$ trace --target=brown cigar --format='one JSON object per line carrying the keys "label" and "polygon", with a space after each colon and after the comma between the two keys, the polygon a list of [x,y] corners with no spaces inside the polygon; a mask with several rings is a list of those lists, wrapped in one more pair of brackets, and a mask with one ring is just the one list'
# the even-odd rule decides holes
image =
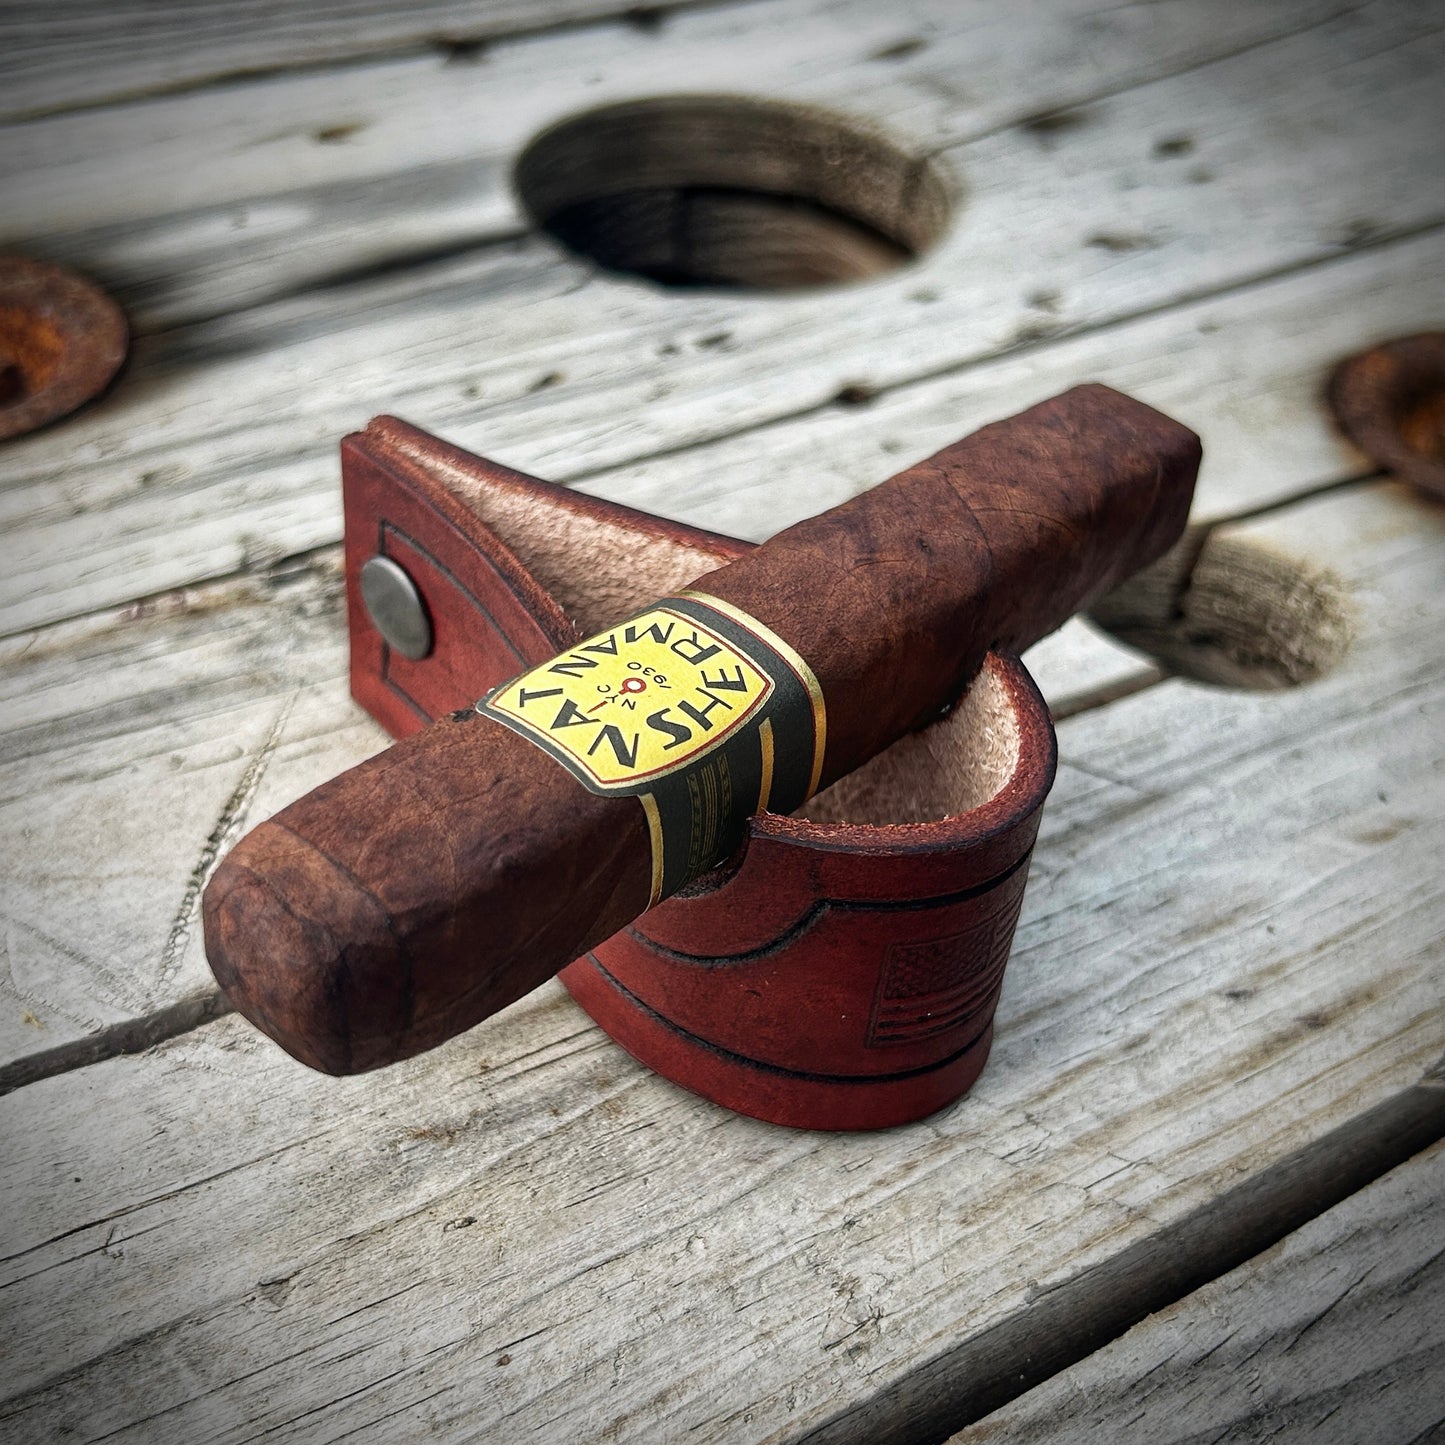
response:
{"label": "brown cigar", "polygon": [[217,870],[202,899],[207,956],[235,1007],[301,1061],[334,1074],[378,1068],[437,1045],[511,1003],[731,851],[760,804],[782,813],[954,704],[991,649],[1018,653],[1170,547],[1185,524],[1201,449],[1195,434],[1149,407],[1102,386],[1089,384],[984,429],[846,504],[790,528],[652,611],[576,648],[310,793],[246,836]]}

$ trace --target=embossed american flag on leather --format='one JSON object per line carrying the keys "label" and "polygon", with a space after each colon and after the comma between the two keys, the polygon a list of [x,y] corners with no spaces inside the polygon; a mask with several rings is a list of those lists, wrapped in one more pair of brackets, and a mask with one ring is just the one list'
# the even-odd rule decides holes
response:
{"label": "embossed american flag on leather", "polygon": [[1024,891],[1010,880],[988,897],[989,909],[967,929],[935,939],[895,944],[888,951],[874,1002],[867,1042],[872,1047],[917,1042],[958,1027],[995,1003]]}

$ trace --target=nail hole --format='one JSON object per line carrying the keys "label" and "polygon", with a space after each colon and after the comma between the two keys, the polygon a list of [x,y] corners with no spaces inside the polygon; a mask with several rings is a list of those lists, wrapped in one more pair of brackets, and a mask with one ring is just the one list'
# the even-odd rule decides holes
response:
{"label": "nail hole", "polygon": [[1355,613],[1347,587],[1329,571],[1245,538],[1235,538],[1206,527],[1195,527],[1165,556],[1115,589],[1090,610],[1091,619],[1123,642],[1149,654],[1174,673],[1204,682],[1249,689],[1281,689],[1311,682],[1331,671],[1343,657],[1355,633]]}
{"label": "nail hole", "polygon": [[321,128],[313,132],[313,138],[316,143],[329,145],[342,144],[366,128],[366,122],[345,122]]}
{"label": "nail hole", "polygon": [[447,64],[466,65],[480,64],[488,59],[491,47],[488,41],[479,39],[441,39],[436,42],[436,48]]}
{"label": "nail hole", "polygon": [[666,9],[660,6],[639,5],[625,11],[622,18],[635,29],[643,33],[652,34],[658,33],[663,27],[667,19]]}
{"label": "nail hole", "polygon": [[1019,124],[1026,133],[1046,142],[1064,133],[1079,129],[1089,124],[1090,114],[1083,106],[1035,113],[1021,118]]}
{"label": "nail hole", "polygon": [[950,188],[942,171],[856,120],[815,108],[746,98],[677,96],[612,105],[567,119],[536,137],[519,158],[514,178],[519,196],[532,220],[568,248],[611,271],[640,276],[665,285],[787,290],[857,281],[895,269],[927,251],[943,235],[951,215]]}
{"label": "nail hole", "polygon": [[0,355],[0,405],[22,396],[25,389],[24,375],[19,365]]}
{"label": "nail hole", "polygon": [[904,59],[913,56],[926,48],[928,42],[920,37],[909,37],[874,51],[869,58],[875,61],[891,61]]}

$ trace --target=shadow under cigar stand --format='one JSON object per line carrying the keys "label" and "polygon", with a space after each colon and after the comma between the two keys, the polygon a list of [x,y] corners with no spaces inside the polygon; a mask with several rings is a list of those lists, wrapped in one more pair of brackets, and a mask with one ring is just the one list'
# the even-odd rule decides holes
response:
{"label": "shadow under cigar stand", "polygon": [[[735,856],[565,968],[560,977],[580,1005],[630,1053],[665,1077],[728,1108],[773,1122],[816,1129],[876,1129],[925,1117],[963,1095],[984,1067],[1043,803],[1053,780],[1057,748],[1048,709],[1019,659],[992,653],[970,690],[945,717],[899,742],[788,817],[759,813]],[[748,552],[748,544],[585,496],[491,463],[395,419],[381,418],[342,443],[352,695],[394,736],[405,736],[659,597]]]}

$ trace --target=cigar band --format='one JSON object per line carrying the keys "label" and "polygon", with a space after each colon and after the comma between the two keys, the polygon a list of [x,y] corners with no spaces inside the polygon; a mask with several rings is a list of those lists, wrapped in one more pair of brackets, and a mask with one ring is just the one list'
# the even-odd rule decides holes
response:
{"label": "cigar band", "polygon": [[662,601],[487,693],[475,709],[537,744],[593,793],[637,796],[646,814],[652,845],[651,906],[726,859],[741,841],[748,818],[759,811],[792,812],[817,790],[827,740],[823,692],[809,666],[783,639],[731,603],[689,590]]}

